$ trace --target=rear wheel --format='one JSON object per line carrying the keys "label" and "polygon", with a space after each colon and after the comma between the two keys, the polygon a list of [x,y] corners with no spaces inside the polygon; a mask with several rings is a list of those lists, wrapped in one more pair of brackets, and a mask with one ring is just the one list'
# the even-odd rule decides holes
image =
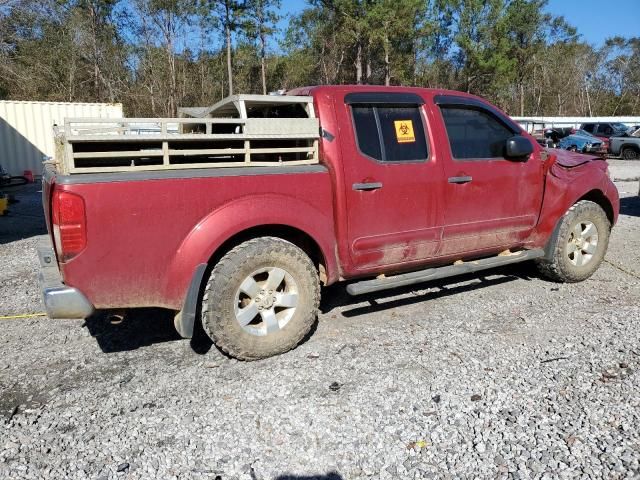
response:
{"label": "rear wheel", "polygon": [[621,157],[626,160],[636,160],[640,158],[640,152],[631,147],[627,147],[623,149],[621,153]]}
{"label": "rear wheel", "polygon": [[545,258],[537,262],[541,273],[552,280],[563,282],[578,282],[587,279],[596,271],[603,259],[607,249],[611,225],[603,209],[595,203],[590,201],[580,201],[571,207],[562,219],[557,236],[549,247],[552,253],[551,259]]}
{"label": "rear wheel", "polygon": [[231,356],[243,360],[255,360],[286,352],[296,346],[309,332],[316,321],[320,295],[319,281],[317,271],[312,261],[300,248],[285,240],[273,237],[261,237],[241,244],[226,254],[213,269],[203,296],[202,319],[204,329],[216,346]]}

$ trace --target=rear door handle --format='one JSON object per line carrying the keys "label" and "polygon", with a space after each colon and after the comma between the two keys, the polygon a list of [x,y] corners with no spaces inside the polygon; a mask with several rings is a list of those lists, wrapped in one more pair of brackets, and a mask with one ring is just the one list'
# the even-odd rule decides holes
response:
{"label": "rear door handle", "polygon": [[454,177],[449,177],[448,179],[448,183],[457,184],[461,184],[468,183],[472,181],[472,177],[470,176],[458,176]]}
{"label": "rear door handle", "polygon": [[380,182],[371,182],[369,183],[354,183],[352,186],[353,190],[368,191],[376,190],[382,188],[383,184]]}

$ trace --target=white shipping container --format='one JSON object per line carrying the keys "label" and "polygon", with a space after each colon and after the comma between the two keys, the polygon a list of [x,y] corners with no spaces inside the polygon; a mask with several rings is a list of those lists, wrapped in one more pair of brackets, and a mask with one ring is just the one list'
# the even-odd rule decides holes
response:
{"label": "white shipping container", "polygon": [[24,170],[31,170],[34,175],[40,175],[42,171],[42,162],[44,157],[53,157],[55,150],[54,146],[53,125],[63,126],[65,118],[123,118],[122,104],[19,101],[0,101],[0,165],[12,175],[21,175]]}

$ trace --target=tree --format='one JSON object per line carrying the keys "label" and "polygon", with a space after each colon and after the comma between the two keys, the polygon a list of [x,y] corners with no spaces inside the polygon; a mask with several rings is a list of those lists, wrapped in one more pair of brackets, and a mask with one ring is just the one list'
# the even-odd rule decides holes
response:
{"label": "tree", "polygon": [[304,10],[297,18],[291,19],[282,45],[285,51],[285,58],[283,62],[287,72],[283,87],[316,83],[323,84],[343,83],[348,76],[345,66],[349,52],[347,37],[342,28],[337,28],[341,19],[335,9],[321,8],[316,5]]}
{"label": "tree", "polygon": [[601,52],[603,59],[603,69],[599,77],[608,82],[614,94],[610,115],[617,115],[621,112],[637,110],[640,100],[640,37],[626,39],[618,36],[607,40]]}
{"label": "tree", "polygon": [[[299,15],[289,18],[284,32],[278,32],[279,0],[171,0],[0,0],[0,98],[32,100],[122,102],[127,115],[174,116],[179,106],[210,105],[232,92],[265,93],[270,88],[291,88],[302,85],[348,83],[425,86],[463,90],[483,96],[514,115],[640,115],[640,38],[614,38],[597,48],[579,40],[578,32],[563,19],[547,12],[545,0],[311,0]],[[280,37],[280,52],[270,51],[270,40]]]}
{"label": "tree", "polygon": [[247,17],[248,21],[246,26],[248,37],[257,39],[259,46],[259,52],[261,71],[262,93],[267,94],[266,65],[267,39],[273,35],[276,30],[277,24],[280,18],[276,11],[281,5],[281,0],[249,0],[247,10]]}
{"label": "tree", "polygon": [[114,66],[110,60],[112,56],[118,56],[120,45],[115,26],[112,20],[113,11],[119,0],[79,0],[73,9],[73,14],[76,18],[79,36],[78,35],[79,50],[84,59],[91,65],[92,88],[94,97],[101,100],[115,101],[116,94],[113,80],[108,74]]}
{"label": "tree", "polygon": [[134,4],[133,18],[137,23],[133,28],[138,47],[138,59],[141,71],[138,78],[149,97],[153,114],[161,113],[166,116],[176,116],[178,104],[177,52],[176,47],[178,40],[187,34],[190,23],[190,16],[193,12],[193,4],[187,0],[136,0]]}
{"label": "tree", "polygon": [[208,15],[213,25],[219,27],[224,33],[226,49],[226,60],[228,83],[228,94],[232,95],[234,90],[233,85],[232,41],[232,36],[243,23],[246,12],[247,5],[245,0],[205,0],[208,11]]}

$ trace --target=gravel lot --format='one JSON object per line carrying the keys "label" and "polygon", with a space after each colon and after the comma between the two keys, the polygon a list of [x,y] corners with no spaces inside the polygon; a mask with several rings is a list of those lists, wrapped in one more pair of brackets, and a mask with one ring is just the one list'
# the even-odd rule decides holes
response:
{"label": "gravel lot", "polygon": [[[637,181],[617,183],[623,197],[621,218],[612,235],[607,260],[593,278],[581,284],[556,284],[540,279],[530,265],[521,265],[353,301],[341,285],[325,290],[318,329],[308,341],[288,354],[251,364],[229,360],[205,342],[180,340],[172,330],[171,317],[161,310],[136,311],[121,325],[112,325],[103,318],[80,321],[54,321],[43,318],[3,320],[0,347],[0,478],[135,478],[226,479],[493,478],[640,478],[640,200]],[[21,192],[10,217],[0,219],[0,315],[41,312],[34,247],[43,230],[37,188]],[[613,177],[627,179],[640,176],[640,163],[612,161]]]}

